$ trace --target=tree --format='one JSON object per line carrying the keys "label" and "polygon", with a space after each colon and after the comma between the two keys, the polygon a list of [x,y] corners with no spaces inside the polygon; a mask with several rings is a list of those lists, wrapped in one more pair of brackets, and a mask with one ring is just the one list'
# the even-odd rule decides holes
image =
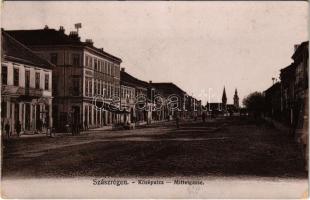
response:
{"label": "tree", "polygon": [[265,99],[263,94],[260,92],[254,92],[250,94],[245,98],[243,99],[243,103],[249,112],[251,112],[256,117],[260,115],[260,114],[264,112]]}

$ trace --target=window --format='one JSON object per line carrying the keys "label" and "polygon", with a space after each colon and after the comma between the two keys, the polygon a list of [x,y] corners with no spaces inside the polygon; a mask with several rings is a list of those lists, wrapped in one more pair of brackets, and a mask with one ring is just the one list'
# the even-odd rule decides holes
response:
{"label": "window", "polygon": [[45,87],[44,85],[45,90],[49,90],[49,74],[45,74],[45,85],[44,83]]}
{"label": "window", "polygon": [[35,87],[36,89],[40,89],[40,74],[41,73],[37,72],[35,74]]}
{"label": "window", "polygon": [[92,57],[89,57],[89,66],[91,69],[93,65],[92,64],[92,60],[93,62]]}
{"label": "window", "polygon": [[98,70],[98,66],[97,59],[94,59],[94,70],[97,71]]}
{"label": "window", "polygon": [[100,80],[100,88],[99,86],[100,90],[99,88],[99,94],[102,95],[102,80]]}
{"label": "window", "polygon": [[107,62],[103,61],[103,73],[106,73],[106,63]]}
{"label": "window", "polygon": [[103,80],[102,89],[102,93],[105,98],[106,93],[105,90],[106,92],[105,83]]}
{"label": "window", "polygon": [[88,93],[88,87],[89,89],[88,84],[88,78],[85,78],[85,96],[89,96]]}
{"label": "window", "polygon": [[85,56],[85,64],[87,68],[89,65],[89,56]]}
{"label": "window", "polygon": [[14,68],[13,77],[14,86],[19,86],[19,69],[18,68]]}
{"label": "window", "polygon": [[78,78],[73,78],[72,81],[72,95],[75,96],[79,96],[80,94],[80,79]]}
{"label": "window", "polygon": [[51,63],[55,64],[56,66],[58,61],[58,57],[57,53],[51,53],[50,55],[51,59]]}
{"label": "window", "polygon": [[29,70],[25,70],[25,88],[29,88],[30,86],[30,71]]}
{"label": "window", "polygon": [[92,96],[92,80],[90,78],[89,85],[89,96]]}
{"label": "window", "polygon": [[95,79],[94,86],[94,95],[98,94],[97,93],[97,81]]}
{"label": "window", "polygon": [[80,55],[78,54],[73,54],[73,66],[80,66]]}
{"label": "window", "polygon": [[7,85],[7,75],[8,71],[7,70],[7,66],[2,66],[2,83],[3,85]]}
{"label": "window", "polygon": [[106,88],[107,89],[106,92],[106,96],[109,97],[110,97],[110,87],[109,83],[107,83]]}

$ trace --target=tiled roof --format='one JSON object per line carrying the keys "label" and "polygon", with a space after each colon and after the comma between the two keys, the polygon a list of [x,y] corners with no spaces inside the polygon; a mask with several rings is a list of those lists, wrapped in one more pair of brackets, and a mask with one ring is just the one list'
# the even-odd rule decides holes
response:
{"label": "tiled roof", "polygon": [[6,33],[7,32],[3,30],[1,31],[2,37],[2,53],[4,60],[9,60],[15,62],[31,65],[40,67],[48,69],[52,69],[53,65],[51,63],[37,55],[23,44],[16,40],[12,37]]}
{"label": "tiled roof", "polygon": [[119,62],[123,62],[122,61],[121,59],[106,52],[86,42],[82,42],[78,36],[74,37],[65,34],[64,31],[47,28],[43,28],[45,29],[25,30],[7,30],[6,32],[12,36],[16,39],[21,42],[27,46],[36,46],[43,45],[47,46],[52,45],[74,45],[83,47],[87,47],[91,49],[100,54],[102,54],[115,60]]}
{"label": "tiled roof", "polygon": [[178,93],[185,93],[183,94],[187,93],[183,91],[183,90],[173,83],[169,82],[163,82],[159,83],[151,83],[152,86],[156,88],[161,90],[167,94],[173,94],[177,92]]}
{"label": "tiled roof", "polygon": [[135,87],[137,86],[139,87],[143,87],[147,89],[149,86],[149,84],[147,82],[140,80],[124,71],[120,71],[120,76],[121,84],[124,85]]}

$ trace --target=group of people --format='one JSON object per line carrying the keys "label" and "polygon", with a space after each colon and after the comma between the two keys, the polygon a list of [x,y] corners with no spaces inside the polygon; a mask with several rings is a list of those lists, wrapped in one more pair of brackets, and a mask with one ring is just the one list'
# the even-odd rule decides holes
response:
{"label": "group of people", "polygon": [[[180,128],[180,119],[179,112],[175,112],[174,114],[174,118],[176,123],[176,128]],[[205,123],[206,119],[206,114],[204,111],[201,116],[203,123]],[[195,116],[195,122],[197,120],[197,116]]]}
{"label": "group of people", "polygon": [[[17,137],[20,137],[21,135],[22,129],[22,125],[20,121],[18,120],[14,123],[14,127],[10,127],[12,126],[9,120],[5,121],[4,119],[2,122],[2,129],[5,134],[4,135],[7,139],[11,138],[15,130]],[[45,130],[47,133],[50,128],[49,125],[49,120],[46,119],[44,122],[40,119],[39,119],[36,124],[36,127],[34,133],[36,134],[41,133]]]}
{"label": "group of people", "polygon": [[[11,127],[9,122],[7,122],[7,124],[6,122],[4,126],[5,134],[6,138],[9,139],[12,135]],[[15,124],[15,130],[17,134],[18,137],[20,137],[21,129],[21,125],[20,121],[17,121]]]}

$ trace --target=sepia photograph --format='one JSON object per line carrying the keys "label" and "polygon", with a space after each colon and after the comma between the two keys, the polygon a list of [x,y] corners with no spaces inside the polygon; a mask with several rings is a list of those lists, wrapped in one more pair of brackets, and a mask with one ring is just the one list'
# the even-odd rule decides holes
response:
{"label": "sepia photograph", "polygon": [[309,6],[308,1],[49,1],[1,1],[1,198],[6,199],[81,199],[172,199],[308,199],[309,139],[308,77],[309,71]]}

